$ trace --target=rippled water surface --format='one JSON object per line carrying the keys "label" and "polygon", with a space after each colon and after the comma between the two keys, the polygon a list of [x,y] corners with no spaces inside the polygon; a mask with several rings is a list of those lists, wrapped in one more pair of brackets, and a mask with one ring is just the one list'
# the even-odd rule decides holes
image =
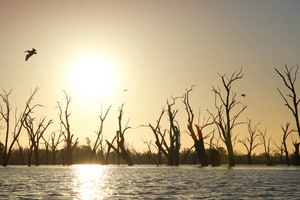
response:
{"label": "rippled water surface", "polygon": [[145,166],[136,166],[132,167],[122,166],[77,165],[67,167],[59,166],[41,166],[37,167],[17,166],[0,167],[0,199],[112,199],[222,199],[300,199],[300,167],[274,166],[270,167],[264,166],[238,166],[230,168],[226,166],[216,167],[207,167],[203,168],[195,166],[165,167]]}

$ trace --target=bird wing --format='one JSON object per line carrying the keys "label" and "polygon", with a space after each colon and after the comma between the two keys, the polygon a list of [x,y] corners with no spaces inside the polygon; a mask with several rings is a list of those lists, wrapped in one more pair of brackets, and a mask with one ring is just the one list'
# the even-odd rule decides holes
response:
{"label": "bird wing", "polygon": [[25,60],[26,61],[33,55],[31,54],[27,54]]}

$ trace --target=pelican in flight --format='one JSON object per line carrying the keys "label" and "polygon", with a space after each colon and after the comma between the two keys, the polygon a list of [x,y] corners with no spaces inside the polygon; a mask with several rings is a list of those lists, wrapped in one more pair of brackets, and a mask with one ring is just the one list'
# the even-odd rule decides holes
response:
{"label": "pelican in flight", "polygon": [[26,62],[33,54],[37,54],[36,49],[32,48],[32,50],[28,50],[24,52],[28,52],[27,53],[25,60]]}

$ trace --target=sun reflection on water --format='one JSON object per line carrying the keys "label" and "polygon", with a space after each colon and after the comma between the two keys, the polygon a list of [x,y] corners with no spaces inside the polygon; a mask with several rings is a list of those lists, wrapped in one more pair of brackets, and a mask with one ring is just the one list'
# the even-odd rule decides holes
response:
{"label": "sun reflection on water", "polygon": [[106,166],[96,165],[75,165],[74,168],[74,172],[73,189],[74,191],[77,195],[79,199],[102,199],[106,197],[108,192],[108,187],[104,184],[106,184],[107,174],[107,170]]}

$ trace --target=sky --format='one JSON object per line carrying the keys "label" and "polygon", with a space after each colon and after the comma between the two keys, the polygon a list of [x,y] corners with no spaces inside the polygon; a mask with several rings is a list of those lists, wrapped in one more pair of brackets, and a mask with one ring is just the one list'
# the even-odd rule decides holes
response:
{"label": "sky", "polygon": [[[232,89],[239,94],[246,93],[246,98],[237,95],[237,99],[248,107],[240,118],[240,122],[250,118],[254,124],[260,123],[259,128],[262,132],[267,128],[267,137],[271,137],[279,145],[283,134],[280,127],[289,121],[295,127],[291,112],[287,108],[277,90],[288,93],[274,67],[283,73],[285,65],[296,67],[299,62],[300,44],[300,24],[299,1],[260,0],[244,1],[206,1],[200,0],[176,1],[122,1],[32,0],[16,0],[10,1],[0,0],[0,70],[0,82],[5,90],[14,89],[10,97],[12,109],[22,110],[30,93],[36,86],[40,89],[33,102],[45,105],[33,113],[38,119],[42,116],[55,120],[45,135],[59,129],[57,102],[66,105],[64,90],[72,99],[69,107],[71,114],[70,118],[71,130],[83,145],[87,136],[94,142],[96,136],[95,132],[100,124],[99,115],[112,105],[104,125],[104,135],[110,141],[117,129],[119,109],[124,102],[123,127],[127,123],[131,128],[126,133],[127,146],[143,151],[147,149],[143,141],[155,140],[150,128],[141,125],[155,124],[162,110],[172,98],[182,96],[192,85],[196,85],[190,95],[190,100],[197,120],[199,108],[201,108],[201,120],[209,117],[207,109],[215,114],[213,86],[222,88],[222,83],[218,73],[230,75],[242,68],[244,76],[234,84]],[[193,143],[191,138],[186,132],[187,117],[182,101],[178,100],[173,108],[178,110],[177,119],[181,130],[182,147],[190,147]],[[236,127],[233,134],[242,140],[248,135],[246,124]],[[38,53],[25,62],[25,51],[35,47]],[[245,152],[245,148],[238,143],[233,147],[236,151]],[[26,131],[22,135],[23,145],[27,146]],[[0,141],[4,138],[3,128],[0,132]],[[166,117],[163,128],[168,128]],[[262,146],[255,151],[261,154]],[[295,133],[293,140],[300,140]],[[289,147],[293,146],[289,137]]]}

